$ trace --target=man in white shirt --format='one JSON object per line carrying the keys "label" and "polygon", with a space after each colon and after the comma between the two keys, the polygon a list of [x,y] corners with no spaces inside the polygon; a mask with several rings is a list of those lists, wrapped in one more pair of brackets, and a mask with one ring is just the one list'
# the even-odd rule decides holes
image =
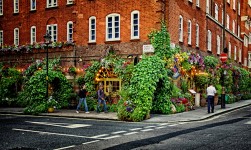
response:
{"label": "man in white shirt", "polygon": [[211,84],[210,83],[208,88],[207,86],[207,99],[208,113],[210,113],[210,105],[211,107],[211,113],[214,113],[214,97],[216,93],[216,91],[215,87]]}

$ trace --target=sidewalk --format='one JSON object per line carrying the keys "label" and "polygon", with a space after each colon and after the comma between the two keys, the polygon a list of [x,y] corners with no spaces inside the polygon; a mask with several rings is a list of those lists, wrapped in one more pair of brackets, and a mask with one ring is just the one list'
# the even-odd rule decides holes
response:
{"label": "sidewalk", "polygon": [[[228,112],[244,107],[249,106],[251,105],[251,100],[244,100],[230,104],[226,104],[226,108],[222,109],[220,105],[215,106],[215,112],[213,113],[208,114],[207,111],[207,107],[199,107],[194,110],[181,113],[167,115],[159,114],[151,114],[151,118],[147,120],[142,121],[144,122],[151,123],[165,123],[170,122],[168,123],[175,122],[184,122],[197,121],[206,119]],[[53,113],[43,113],[39,115],[42,116],[49,116],[58,117],[79,118],[91,119],[106,120],[116,120],[118,121],[117,113],[112,112],[106,113],[97,113],[92,111],[88,114],[85,114],[84,111],[79,111],[81,112],[77,114],[74,109],[59,109],[61,110],[57,110]],[[0,115],[1,113],[10,114],[23,114],[23,108],[0,108]]]}

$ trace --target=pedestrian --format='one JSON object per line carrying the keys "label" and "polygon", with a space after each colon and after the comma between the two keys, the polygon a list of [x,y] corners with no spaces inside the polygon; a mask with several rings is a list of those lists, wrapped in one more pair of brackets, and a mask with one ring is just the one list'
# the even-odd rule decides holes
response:
{"label": "pedestrian", "polygon": [[97,93],[98,97],[97,114],[98,113],[100,112],[100,107],[99,109],[101,102],[103,104],[103,108],[105,113],[107,113],[107,109],[106,104],[105,96],[103,88],[103,87],[102,83],[99,87],[99,89]]}
{"label": "pedestrian", "polygon": [[80,108],[82,103],[84,103],[85,111],[85,113],[89,113],[88,108],[86,101],[86,96],[87,92],[86,87],[84,84],[79,91],[79,95],[78,93],[79,97],[79,102],[77,106],[76,113],[79,113]]}
{"label": "pedestrian", "polygon": [[214,85],[210,83],[208,87],[207,88],[207,99],[208,113],[210,113],[210,105],[211,107],[211,113],[214,113],[214,97],[216,93],[216,90],[214,86],[212,86]]}

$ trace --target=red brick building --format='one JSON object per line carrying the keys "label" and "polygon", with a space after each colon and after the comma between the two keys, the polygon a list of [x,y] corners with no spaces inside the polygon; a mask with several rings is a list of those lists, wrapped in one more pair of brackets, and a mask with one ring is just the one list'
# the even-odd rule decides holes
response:
{"label": "red brick building", "polygon": [[[19,1],[15,0],[11,1],[6,1],[0,0],[0,42],[2,46],[0,60],[2,62],[11,62],[15,63],[20,62],[27,63],[31,58],[38,59],[45,57],[45,50],[40,50],[27,53],[10,53],[6,51],[9,45],[15,47],[24,45],[42,42],[47,29],[52,36],[52,39],[58,46],[60,42],[74,41],[75,45],[67,48],[58,48],[50,49],[49,57],[61,56],[64,61],[63,65],[68,66],[73,64],[77,66],[83,64],[77,62],[80,57],[86,62],[94,59],[98,59],[103,55],[106,50],[112,49],[125,58],[128,54],[143,54],[143,45],[149,45],[149,41],[147,36],[153,29],[159,29],[161,19],[165,19],[171,39],[172,45],[180,46],[185,51],[196,51],[204,55],[219,55],[226,46],[228,49],[228,56],[244,66],[249,66],[251,69],[251,54],[248,47],[249,35],[249,23],[250,9],[249,0],[174,0],[170,1],[162,0],[123,0],[119,1],[113,0],[46,0],[46,3],[36,0]],[[225,20],[225,25],[222,21]]]}

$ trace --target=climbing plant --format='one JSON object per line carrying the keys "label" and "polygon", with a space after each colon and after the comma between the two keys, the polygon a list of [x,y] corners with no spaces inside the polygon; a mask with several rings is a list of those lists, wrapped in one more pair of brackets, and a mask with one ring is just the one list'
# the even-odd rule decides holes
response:
{"label": "climbing plant", "polygon": [[86,90],[92,94],[96,93],[95,92],[95,86],[94,88],[95,82],[95,78],[96,74],[100,68],[101,66],[99,62],[97,61],[93,61],[91,66],[88,67],[85,71],[84,81],[86,86]]}

